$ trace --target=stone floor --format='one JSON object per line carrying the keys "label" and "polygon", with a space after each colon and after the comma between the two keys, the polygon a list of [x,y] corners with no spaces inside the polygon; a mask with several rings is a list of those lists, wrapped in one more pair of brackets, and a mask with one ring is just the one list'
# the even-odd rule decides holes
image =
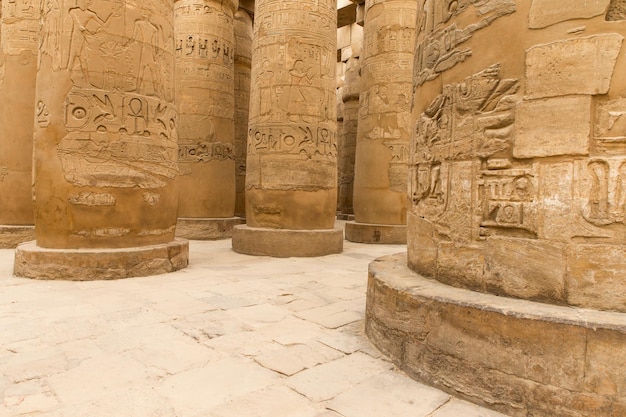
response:
{"label": "stone floor", "polygon": [[404,251],[406,247],[356,244],[345,241],[344,253],[312,259],[300,258],[277,259],[241,255],[232,251],[230,240],[208,242],[190,241],[190,264],[187,269],[166,275],[105,282],[37,281],[12,277],[13,249],[0,251],[0,416],[135,417],[504,417],[500,414],[472,405],[414,381],[398,371],[363,336],[363,321],[368,262],[379,256]]}

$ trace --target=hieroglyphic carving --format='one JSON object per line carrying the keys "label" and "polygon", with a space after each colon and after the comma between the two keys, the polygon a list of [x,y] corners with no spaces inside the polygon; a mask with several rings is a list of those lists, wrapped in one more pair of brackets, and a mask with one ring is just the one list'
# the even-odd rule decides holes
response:
{"label": "hieroglyphic carving", "polygon": [[435,161],[458,160],[474,158],[485,158],[510,148],[514,130],[515,112],[515,105],[519,98],[515,95],[519,86],[518,79],[499,79],[500,66],[496,64],[481,72],[469,77],[462,83],[445,85],[442,94],[437,97],[424,112],[416,124],[414,148],[415,161]]}
{"label": "hieroglyphic carving", "polygon": [[[472,37],[474,33],[490,25],[496,20],[504,16],[510,15],[516,11],[516,0],[445,0],[447,1],[427,2],[418,19],[418,28],[420,32],[415,54],[414,73],[414,89],[426,82],[435,78],[441,73],[466,60],[472,53],[472,48],[461,46]],[[476,22],[464,28],[459,28],[456,23],[445,26],[452,18],[471,9],[478,18]],[[427,12],[432,18],[426,19]],[[427,10],[428,6],[434,10]]]}
{"label": "hieroglyphic carving", "polygon": [[164,179],[173,179],[178,172],[176,161],[177,147],[176,114],[172,105],[154,98],[135,94],[123,94],[91,89],[74,89],[66,96],[65,107],[65,127],[69,133],[60,143],[57,148],[67,180],[77,185],[93,185],[97,186],[154,188],[165,186]]}
{"label": "hieroglyphic carving", "polygon": [[626,145],[626,98],[620,98],[620,99],[604,101],[597,101],[596,108],[594,136],[598,149],[604,151],[615,149],[623,150],[623,146]]}
{"label": "hieroglyphic carving", "polygon": [[208,162],[213,160],[217,160],[221,161],[229,159],[234,159],[234,149],[233,144],[229,143],[213,142],[199,142],[195,144],[180,144],[178,157],[179,163],[202,162]]}
{"label": "hieroglyphic carving", "polygon": [[84,193],[75,194],[68,197],[71,204],[77,205],[94,206],[113,206],[116,204],[116,200],[115,196],[109,193],[82,192]]}
{"label": "hieroglyphic carving", "polygon": [[617,157],[609,158],[593,158],[587,161],[585,169],[580,174],[581,194],[583,203],[581,209],[582,216],[590,223],[596,226],[605,226],[615,224],[626,225],[626,159]]}
{"label": "hieroglyphic carving", "polygon": [[33,53],[37,53],[38,37],[38,29],[40,13],[40,9],[39,2],[32,0],[4,0],[0,6],[2,9],[1,19],[2,31],[3,33],[0,39],[0,53],[7,55],[17,55],[27,51]]}
{"label": "hieroglyphic carving", "polygon": [[336,157],[337,153],[337,143],[336,132],[330,129],[322,127],[315,128],[307,125],[295,126],[280,126],[282,125],[270,126],[267,125],[262,128],[251,128],[249,132],[248,147],[248,155],[279,153],[288,154],[300,154],[310,156],[314,155]]}
{"label": "hieroglyphic carving", "polygon": [[538,190],[536,177],[528,170],[516,169],[508,170],[488,170],[482,172],[478,184],[480,197],[482,201],[482,218],[481,227],[494,228],[521,229],[536,234],[536,214],[533,204],[537,199]]}
{"label": "hieroglyphic carving", "polygon": [[[508,152],[512,144],[515,116],[515,103],[521,99],[516,94],[519,84],[516,79],[499,79],[500,65],[493,65],[485,70],[467,78],[464,82],[449,84],[443,87],[443,93],[434,99],[417,121],[414,139],[411,144],[410,193],[413,203],[421,215],[433,219],[443,216],[449,209],[449,199],[450,177],[459,174],[454,171],[458,165],[450,162],[455,161],[473,161],[484,160],[496,154]],[[502,221],[504,214],[498,214],[505,195],[495,194],[491,198],[494,203],[486,208],[485,220],[495,222],[498,226],[513,225],[518,223]],[[502,171],[505,179],[513,175],[507,171]],[[520,179],[517,184],[521,186],[524,181]],[[525,228],[528,223],[521,223]],[[523,177],[523,173],[516,176]]]}

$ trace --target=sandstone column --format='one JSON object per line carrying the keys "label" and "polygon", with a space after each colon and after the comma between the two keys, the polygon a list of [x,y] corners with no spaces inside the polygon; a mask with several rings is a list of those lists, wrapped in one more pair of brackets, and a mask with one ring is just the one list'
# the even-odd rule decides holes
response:
{"label": "sandstone column", "polygon": [[22,242],[34,239],[32,192],[32,161],[33,121],[35,113],[35,83],[37,67],[38,34],[40,10],[38,4],[24,0],[9,1],[5,0],[1,2],[0,23],[0,204],[0,248],[11,248]]}
{"label": "sandstone column", "polygon": [[235,114],[234,118],[235,124],[235,154],[236,176],[236,193],[235,216],[245,217],[245,183],[247,148],[247,141],[251,80],[251,64],[253,29],[253,23],[249,13],[241,7],[235,14],[234,28],[235,32]]}
{"label": "sandstone column", "polygon": [[410,112],[417,1],[411,0],[389,0],[379,1],[369,0],[365,2],[364,49],[361,58],[362,91],[360,102],[354,186],[354,202],[355,222],[346,223],[346,239],[363,243],[406,243],[406,234],[408,145],[411,132]]}
{"label": "sandstone column", "polygon": [[341,97],[343,104],[343,135],[339,155],[340,166],[339,187],[339,210],[344,217],[352,216],[354,212],[353,204],[355,161],[359,114],[360,76],[359,57],[350,57],[347,61],[343,87]]}
{"label": "sandstone column", "polygon": [[513,416],[611,417],[626,414],[626,378],[622,369],[626,359],[626,145],[626,0],[519,1],[513,0],[468,1],[426,0],[420,3],[414,70],[413,136],[410,148],[410,204],[407,222],[407,253],[377,260],[370,265],[365,332],[400,366],[419,379]]}
{"label": "sandstone column", "polygon": [[235,55],[233,17],[238,1],[206,0],[176,0],[174,10],[176,79],[176,102],[179,118],[178,130],[179,140],[179,163],[180,175],[178,181],[180,192],[177,231],[178,236],[193,239],[218,239],[231,237],[233,225],[241,223],[240,218],[235,218],[235,126],[234,67]]}
{"label": "sandstone column", "polygon": [[188,258],[188,243],[174,238],[178,194],[173,184],[178,171],[176,161],[178,151],[173,79],[174,59],[172,0],[158,0],[142,3],[127,1],[80,0],[45,2],[36,95],[37,110],[34,138],[34,178],[36,241],[20,245],[16,250],[15,275],[37,278],[60,279],[106,279],[162,273],[186,267]]}
{"label": "sandstone column", "polygon": [[336,2],[332,0],[303,0],[295,1],[261,0],[256,2],[254,42],[252,56],[252,82],[246,182],[246,226],[237,226],[233,234],[233,249],[241,253],[277,256],[315,256],[341,252],[343,244],[343,232],[334,228],[337,198],[336,191],[337,150],[336,143]]}

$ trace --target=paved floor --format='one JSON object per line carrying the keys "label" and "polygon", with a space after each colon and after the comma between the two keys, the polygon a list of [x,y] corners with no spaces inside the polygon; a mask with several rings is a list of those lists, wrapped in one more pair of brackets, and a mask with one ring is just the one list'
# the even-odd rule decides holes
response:
{"label": "paved floor", "polygon": [[440,391],[421,385],[396,370],[363,336],[367,264],[376,257],[406,250],[401,246],[364,245],[345,242],[344,253],[313,259],[298,258],[278,259],[240,255],[232,251],[230,240],[211,242],[190,241],[190,267],[168,275],[104,282],[63,282],[37,281],[12,277],[13,250],[0,250],[0,416],[131,417],[502,417],[502,415],[456,399]]}

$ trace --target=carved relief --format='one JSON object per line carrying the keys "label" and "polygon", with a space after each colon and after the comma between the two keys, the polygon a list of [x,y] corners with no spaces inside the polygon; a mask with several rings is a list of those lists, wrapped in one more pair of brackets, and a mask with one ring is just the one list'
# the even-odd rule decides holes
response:
{"label": "carved relief", "polygon": [[[170,100],[173,98],[173,85],[170,78],[173,73],[173,50],[170,43],[173,36],[171,22],[165,21],[158,12],[163,5],[159,3],[151,6],[133,8],[127,7],[123,1],[79,0],[75,3],[62,0],[45,0],[42,5],[43,23],[40,50],[42,54],[51,58],[54,70],[67,69],[71,74],[71,79],[76,87],[86,88],[113,89],[123,92],[133,92],[144,95],[157,96]],[[126,39],[115,33],[121,27],[126,27]]]}
{"label": "carved relief", "polygon": [[605,226],[615,224],[626,224],[626,158],[595,158],[588,161],[584,170],[581,174],[581,195],[583,199],[582,216],[590,223],[596,226]]}
{"label": "carved relief", "polygon": [[318,155],[325,156],[336,157],[337,153],[337,143],[336,132],[327,128],[321,127],[315,129],[311,126],[304,125],[300,126],[281,126],[257,128],[250,129],[248,139],[248,155],[279,153],[288,154],[300,154],[310,156]]}
{"label": "carved relief", "polygon": [[154,98],[131,94],[107,93],[100,90],[86,89],[74,89],[66,96],[65,107],[65,127],[69,133],[60,143],[57,148],[67,180],[76,185],[84,186],[89,185],[95,186],[155,188],[165,186],[164,179],[173,179],[178,172],[176,164],[177,136],[175,121],[176,115],[172,105]]}
{"label": "carved relief", "polygon": [[478,183],[479,189],[479,195],[482,202],[482,216],[481,227],[501,229],[517,229],[531,232],[534,237],[537,231],[536,220],[536,211],[534,205],[537,199],[538,190],[536,176],[528,170],[516,169],[508,170],[493,170],[483,171]]}
{"label": "carved relief", "polygon": [[514,133],[515,105],[519,98],[515,95],[519,86],[518,80],[512,79],[501,80],[499,76],[500,65],[494,65],[489,68],[466,79],[464,83],[444,85],[444,92],[435,99],[418,120],[416,126],[414,149],[414,160],[418,162],[456,160],[475,158],[486,158],[499,152],[506,151],[511,147]]}
{"label": "carved relief", "polygon": [[214,160],[222,161],[234,158],[233,144],[229,143],[213,142],[207,142],[203,141],[195,144],[180,144],[178,156],[179,163],[189,163],[208,162]]}
{"label": "carved relief", "polygon": [[[472,55],[472,49],[468,47],[464,48],[463,44],[472,37],[474,33],[490,25],[496,20],[504,16],[510,15],[516,11],[516,4],[514,0],[448,0],[444,1],[426,3],[426,6],[437,10],[424,9],[418,19],[421,31],[416,50],[414,68],[414,90],[425,82],[433,79],[443,72],[462,62]],[[476,22],[463,28],[458,28],[456,23],[444,26],[452,18],[472,8],[478,18]],[[424,17],[427,13],[435,18],[429,21]]]}
{"label": "carved relief", "polygon": [[116,204],[116,200],[115,196],[109,193],[84,192],[77,194],[71,195],[69,198],[70,203],[74,205],[97,206],[113,206]]}
{"label": "carved relief", "polygon": [[40,12],[39,2],[31,0],[13,0],[1,2],[2,12],[1,16],[3,36],[0,40],[0,53],[7,55],[18,55],[26,51],[36,54],[37,50]]}

